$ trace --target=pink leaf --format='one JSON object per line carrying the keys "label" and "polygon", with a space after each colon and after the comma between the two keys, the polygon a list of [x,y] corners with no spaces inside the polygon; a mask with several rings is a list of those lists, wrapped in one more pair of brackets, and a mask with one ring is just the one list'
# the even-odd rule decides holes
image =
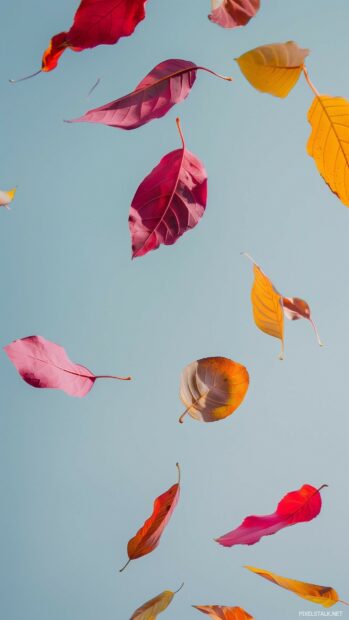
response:
{"label": "pink leaf", "polygon": [[32,336],[17,340],[3,348],[23,379],[32,387],[60,389],[72,396],[81,397],[85,396],[92,388],[96,379],[101,378],[110,378],[130,381],[131,377],[97,376],[85,367],[70,361],[64,349],[60,346],[40,336]]}
{"label": "pink leaf", "polygon": [[264,516],[247,516],[239,527],[215,540],[223,546],[228,547],[239,544],[251,545],[256,543],[264,536],[273,534],[286,527],[302,522],[310,521],[316,517],[320,512],[322,503],[319,490],[328,485],[323,485],[318,489],[310,485],[305,484],[299,490],[288,493],[284,497],[279,503],[275,512],[272,514]]}
{"label": "pink leaf", "polygon": [[178,59],[170,59],[162,62],[153,68],[137,86],[134,91],[105,105],[89,111],[81,117],[68,122],[86,122],[99,123],[128,130],[137,128],[156,118],[161,118],[176,104],[184,100],[188,95],[195,81],[197,69],[201,69],[223,79],[230,81],[232,79],[219,75],[204,67],[200,67],[189,61]]}
{"label": "pink leaf", "polygon": [[220,5],[213,9],[210,15],[208,16],[210,20],[224,28],[234,28],[246,25],[250,20],[258,11],[260,7],[260,0],[222,0]]}
{"label": "pink leaf", "polygon": [[182,142],[182,148],[168,153],[144,180],[139,187],[132,201],[129,218],[129,225],[132,242],[132,254],[133,258],[145,255],[149,251],[157,249],[162,244],[173,245],[184,232],[195,227],[201,218],[205,210],[207,199],[207,175],[203,165],[197,157],[186,149],[180,126],[179,119],[176,119]]}

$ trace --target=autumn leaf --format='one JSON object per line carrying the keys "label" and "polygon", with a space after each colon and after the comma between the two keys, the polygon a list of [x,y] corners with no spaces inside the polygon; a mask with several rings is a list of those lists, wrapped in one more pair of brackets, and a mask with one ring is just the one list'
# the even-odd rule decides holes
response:
{"label": "autumn leaf", "polygon": [[48,47],[43,54],[41,69],[35,73],[19,80],[9,80],[14,83],[34,76],[42,72],[48,72],[54,69],[57,65],[60,57],[67,47],[77,52],[103,44],[111,45],[117,43],[120,38],[131,35],[140,21],[145,18],[145,4],[147,0],[82,0],[75,14],[73,24],[68,32],[62,32],[53,36]]}
{"label": "autumn leaf", "polygon": [[157,249],[161,244],[172,245],[186,232],[196,226],[205,211],[207,199],[207,175],[204,167],[200,160],[186,148],[178,118],[177,124],[182,142],[182,147],[165,155],[160,162],[143,181],[138,188],[132,202],[129,217],[129,226],[132,243],[132,258],[140,257],[152,250]]}
{"label": "autumn leaf", "polygon": [[224,28],[234,28],[246,25],[250,20],[258,11],[260,7],[260,0],[212,0],[212,11],[208,17],[213,22]]}
{"label": "autumn leaf", "polygon": [[105,375],[95,375],[85,367],[70,361],[64,349],[60,346],[40,336],[32,336],[16,340],[8,345],[4,349],[10,360],[26,383],[36,388],[50,388],[62,390],[69,395],[77,397],[83,397],[90,391],[97,379],[106,378],[125,380],[130,380],[132,377],[121,377]]}
{"label": "autumn leaf", "polygon": [[245,566],[245,568],[253,572],[277,585],[294,593],[305,600],[327,607],[331,607],[338,602],[348,605],[349,604],[340,600],[336,591],[331,587],[325,586],[321,586],[309,583],[283,577],[269,571],[249,566]]}
{"label": "autumn leaf", "polygon": [[6,191],[4,190],[0,190],[0,207],[4,207],[7,209],[11,208],[9,206],[9,205],[12,201],[14,197],[16,192],[16,188],[12,188],[12,189]]}
{"label": "autumn leaf", "polygon": [[206,422],[212,422],[220,420],[232,414],[241,404],[246,394],[249,384],[249,375],[247,369],[240,364],[224,357],[210,357],[200,359],[186,366],[182,372],[180,384],[180,397],[186,408],[178,421],[183,422],[184,418],[188,413],[194,419]]}
{"label": "autumn leaf", "polygon": [[158,545],[164,530],[167,525],[178,502],[180,491],[180,469],[177,462],[178,474],[178,482],[164,493],[155,499],[152,514],[145,522],[143,526],[139,529],[137,533],[128,543],[127,549],[129,560],[120,571],[121,572],[126,568],[131,561],[144,556],[152,552]]}
{"label": "autumn leaf", "polygon": [[130,620],[156,620],[157,616],[169,606],[173,599],[174,595],[178,593],[182,588],[184,584],[182,584],[178,590],[174,591],[165,591],[145,603],[134,612]]}
{"label": "autumn leaf", "polygon": [[284,528],[298,523],[310,521],[316,517],[320,512],[322,503],[320,491],[328,485],[323,485],[318,489],[310,485],[305,484],[298,490],[287,493],[279,503],[275,512],[272,514],[264,516],[247,516],[239,527],[216,539],[219,544],[226,547],[231,547],[238,544],[251,545],[255,544],[264,536],[274,534]]}
{"label": "autumn leaf", "polygon": [[304,67],[304,75],[315,96],[308,113],[308,120],[312,129],[307,145],[307,152],[314,160],[320,174],[332,191],[341,200],[344,205],[349,206],[349,101],[340,97],[332,97],[320,94],[311,82],[307,71]]}
{"label": "autumn leaf", "polygon": [[255,620],[250,614],[240,607],[229,607],[223,606],[214,605],[210,606],[192,606],[203,613],[208,615],[214,620]]}
{"label": "autumn leaf", "polygon": [[290,320],[297,320],[303,318],[307,319],[311,324],[314,330],[319,346],[323,346],[322,345],[316,326],[312,318],[310,308],[307,302],[299,298],[291,298],[282,296],[276,289],[272,282],[250,255],[246,253],[242,253],[253,262],[254,281],[251,293],[251,300],[254,320],[257,327],[262,331],[281,340],[281,348],[280,359],[283,359],[284,353],[284,316]]}
{"label": "autumn leaf", "polygon": [[197,70],[203,70],[229,82],[232,78],[222,76],[204,67],[198,66],[190,61],[178,59],[169,59],[155,66],[136,87],[133,92],[100,107],[91,110],[81,117],[67,122],[84,122],[99,123],[110,126],[129,130],[137,128],[149,122],[154,119],[163,117],[174,105],[184,100],[188,95],[196,79]]}
{"label": "autumn leaf", "polygon": [[283,98],[287,96],[297,82],[303,69],[305,57],[309,55],[309,50],[299,48],[297,44],[291,40],[285,43],[274,43],[257,47],[247,52],[238,58],[236,60],[243,74],[253,87],[262,92]]}

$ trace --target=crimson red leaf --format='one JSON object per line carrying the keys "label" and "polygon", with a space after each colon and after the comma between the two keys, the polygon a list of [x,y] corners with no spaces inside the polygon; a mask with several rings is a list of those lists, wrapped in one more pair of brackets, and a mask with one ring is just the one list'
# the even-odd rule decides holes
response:
{"label": "crimson red leaf", "polygon": [[62,390],[71,396],[84,397],[92,388],[96,379],[101,378],[108,378],[128,380],[132,377],[97,376],[85,367],[70,361],[64,349],[60,346],[40,336],[32,336],[17,340],[3,348],[23,379],[30,385],[37,388],[52,388]]}
{"label": "crimson red leaf", "polygon": [[144,180],[139,187],[132,201],[129,218],[129,225],[132,242],[132,254],[133,258],[145,255],[149,251],[157,249],[162,244],[173,245],[184,232],[195,227],[201,218],[205,210],[207,199],[207,176],[204,166],[196,156],[186,149],[178,118],[177,123],[182,141],[182,148],[168,153]]}
{"label": "crimson red leaf", "polygon": [[275,512],[272,514],[264,516],[250,516],[246,517],[240,526],[232,531],[222,536],[215,541],[222,545],[228,547],[238,544],[244,544],[251,545],[257,543],[263,536],[273,534],[286,527],[302,522],[306,522],[315,518],[320,512],[322,503],[321,499],[320,490],[327,485],[323,485],[318,489],[310,485],[305,484],[299,490],[288,493],[279,503]]}
{"label": "crimson red leaf", "polygon": [[225,28],[235,28],[241,26],[245,26],[258,11],[260,7],[260,0],[221,0],[221,3],[217,6],[216,0],[213,0],[213,8],[209,18],[211,21]]}
{"label": "crimson red leaf", "polygon": [[201,69],[230,82],[231,78],[221,76],[208,69],[196,65],[190,61],[179,59],[169,59],[158,64],[150,71],[136,87],[134,91],[116,100],[88,112],[80,118],[74,119],[69,122],[86,122],[99,123],[128,130],[137,128],[147,123],[153,119],[162,117],[176,104],[184,100],[188,95],[195,81],[197,70]]}

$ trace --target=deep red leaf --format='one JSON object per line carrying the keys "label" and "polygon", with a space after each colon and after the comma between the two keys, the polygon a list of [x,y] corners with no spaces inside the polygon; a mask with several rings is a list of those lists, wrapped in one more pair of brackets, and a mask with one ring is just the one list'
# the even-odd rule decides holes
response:
{"label": "deep red leaf", "polygon": [[230,82],[231,78],[221,76],[210,70],[196,65],[190,61],[179,59],[169,59],[155,66],[136,87],[134,91],[120,98],[102,106],[91,110],[81,117],[69,122],[84,122],[99,123],[128,130],[137,128],[156,118],[162,117],[176,104],[184,100],[188,95],[195,81],[197,70],[201,69]]}
{"label": "deep red leaf", "polygon": [[178,118],[178,126],[182,141],[182,148],[168,153],[144,180],[139,187],[132,201],[129,218],[129,225],[132,242],[132,258],[145,255],[149,251],[157,249],[161,244],[170,245],[174,244],[182,234],[196,226],[205,211],[207,199],[207,176],[204,166],[196,156],[186,149]]}

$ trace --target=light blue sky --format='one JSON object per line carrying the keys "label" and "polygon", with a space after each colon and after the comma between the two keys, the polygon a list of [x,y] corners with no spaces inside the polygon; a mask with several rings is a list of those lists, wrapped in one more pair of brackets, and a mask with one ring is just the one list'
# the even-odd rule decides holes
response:
{"label": "light blue sky", "polygon": [[[200,618],[190,604],[241,605],[258,620],[294,620],[300,610],[321,610],[240,568],[247,563],[282,575],[335,587],[344,600],[349,598],[348,576],[348,247],[349,213],[323,182],[305,148],[309,132],[306,114],[313,97],[303,78],[285,101],[253,91],[232,59],[256,45],[293,39],[312,51],[306,66],[319,91],[348,97],[349,5],[345,0],[264,0],[259,15],[244,29],[228,32],[208,22],[209,0],[149,0],[147,16],[133,37],[80,54],[65,52],[56,71],[13,87],[6,80],[35,71],[51,36],[69,26],[76,1],[2,0],[1,55],[1,188],[20,186],[11,212],[0,211],[1,291],[0,345],[36,332],[64,346],[71,358],[98,373],[133,374],[133,383],[99,381],[86,399],[73,399],[60,392],[35,390],[22,382],[4,354],[0,355],[1,403],[0,425],[1,539],[0,616],[7,620],[127,620],[140,604],[165,589],[186,585],[163,617],[169,620]],[[138,185],[165,153],[181,145],[174,120],[179,113],[188,148],[204,161],[209,177],[209,201],[201,223],[172,247],[165,247],[132,262],[128,225],[128,208]],[[188,59],[235,78],[231,85],[201,72],[189,98],[163,118],[130,133],[98,125],[67,125],[62,122],[129,92],[156,63],[171,57]],[[178,396],[180,371],[188,362],[208,355],[225,355],[247,366],[252,382],[242,408],[225,421],[204,425],[187,418],[183,427],[176,422],[183,408]],[[286,360],[278,362],[279,343],[255,329],[250,309],[251,265],[239,252],[250,251],[284,295],[304,297],[310,304],[326,347],[320,350],[306,321],[286,325]],[[313,522],[289,528],[250,547],[221,548],[212,539],[238,525],[246,515],[272,512],[283,494],[304,484],[330,484],[323,494],[323,511]],[[182,497],[157,551],[117,573],[126,560],[126,543],[151,512],[153,499],[176,481],[176,460],[182,464]],[[86,94],[99,76],[102,82],[87,102]]]}

